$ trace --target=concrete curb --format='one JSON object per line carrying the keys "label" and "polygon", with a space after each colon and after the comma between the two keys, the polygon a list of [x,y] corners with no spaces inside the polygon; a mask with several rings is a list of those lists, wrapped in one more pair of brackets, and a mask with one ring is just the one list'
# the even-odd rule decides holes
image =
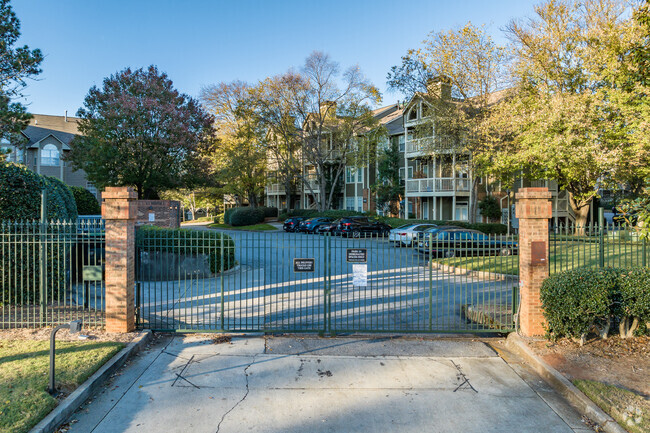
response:
{"label": "concrete curb", "polygon": [[469,270],[465,268],[448,265],[435,262],[432,262],[431,268],[458,275],[480,279],[494,281],[518,281],[519,277],[517,275],[503,274],[484,271]]}
{"label": "concrete curb", "polygon": [[145,345],[152,339],[152,331],[148,330],[143,332],[99,369],[87,380],[66,398],[43,419],[34,427],[30,431],[30,433],[50,433],[55,431],[59,425],[68,419],[80,405],[96,392],[113,373],[124,364],[127,359],[136,353],[142,350]]}
{"label": "concrete curb", "polygon": [[517,333],[514,332],[509,334],[506,341],[507,346],[531,365],[534,369],[538,373],[580,413],[599,424],[606,433],[628,433],[616,421],[602,410],[566,378],[538,356],[528,347],[526,343]]}

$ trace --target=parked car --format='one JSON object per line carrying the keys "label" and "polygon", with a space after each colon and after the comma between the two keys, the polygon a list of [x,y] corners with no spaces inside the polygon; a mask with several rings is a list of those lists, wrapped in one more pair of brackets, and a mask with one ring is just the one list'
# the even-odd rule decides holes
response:
{"label": "parked car", "polygon": [[333,226],[331,230],[333,234],[344,236],[360,237],[365,236],[384,236],[389,234],[392,227],[377,220],[362,216],[354,216],[341,218],[332,223]]}
{"label": "parked car", "polygon": [[321,217],[314,217],[316,218],[311,218],[304,220],[300,222],[296,231],[308,233],[315,233],[316,228],[322,225],[328,224],[327,225],[331,224],[333,220],[331,218]]}
{"label": "parked car", "polygon": [[337,222],[338,220],[335,221],[330,223],[326,223],[319,225],[315,228],[314,233],[317,234],[333,233],[334,228],[335,228],[338,223]]}
{"label": "parked car", "polygon": [[418,242],[418,233],[422,232],[428,229],[438,227],[437,225],[429,223],[423,223],[408,224],[391,230],[388,239],[390,243],[394,243],[396,247],[406,246],[410,246]]}
{"label": "parked car", "polygon": [[306,217],[292,217],[285,220],[283,226],[283,230],[286,232],[291,232],[295,231],[298,226],[298,224],[302,221],[306,219]]}
{"label": "parked car", "polygon": [[417,233],[417,245],[432,236],[436,233],[441,230],[454,229],[460,229],[460,227],[451,225],[447,225],[443,226],[439,226],[433,227]]}
{"label": "parked car", "polygon": [[467,229],[454,228],[439,230],[432,236],[431,245],[429,245],[429,239],[425,238],[419,245],[419,252],[426,254],[430,252],[437,257],[478,256],[487,255],[499,255],[506,256],[514,254],[518,254],[518,246],[516,242],[503,240],[489,236],[479,231]]}

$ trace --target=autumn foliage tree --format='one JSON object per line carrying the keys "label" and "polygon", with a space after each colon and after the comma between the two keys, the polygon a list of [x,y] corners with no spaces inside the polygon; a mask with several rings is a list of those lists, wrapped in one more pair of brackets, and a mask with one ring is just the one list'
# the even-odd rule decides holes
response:
{"label": "autumn foliage tree", "polygon": [[82,169],[87,173],[88,179],[100,188],[107,186],[134,186],[140,198],[156,198],[160,190],[189,187],[202,183],[206,177],[207,165],[204,156],[214,141],[213,119],[196,100],[174,89],[172,81],[154,66],[144,69],[132,70],[128,68],[105,79],[101,88],[93,86],[84,100],[84,107],[78,111],[80,135],[73,140],[67,160],[77,169]]}

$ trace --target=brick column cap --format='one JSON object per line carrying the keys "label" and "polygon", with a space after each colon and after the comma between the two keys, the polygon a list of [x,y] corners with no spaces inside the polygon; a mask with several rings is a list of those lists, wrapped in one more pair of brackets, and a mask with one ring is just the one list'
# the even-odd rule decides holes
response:
{"label": "brick column cap", "polygon": [[106,187],[102,193],[102,198],[105,199],[131,200],[137,200],[137,193],[130,187]]}
{"label": "brick column cap", "polygon": [[515,195],[516,200],[526,199],[551,199],[552,195],[548,188],[544,187],[529,187],[527,188],[520,188]]}

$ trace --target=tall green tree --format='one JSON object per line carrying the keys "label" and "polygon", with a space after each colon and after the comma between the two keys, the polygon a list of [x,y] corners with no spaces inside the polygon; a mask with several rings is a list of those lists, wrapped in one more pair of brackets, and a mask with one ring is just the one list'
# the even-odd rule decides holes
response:
{"label": "tall green tree", "polygon": [[264,144],[266,130],[257,117],[250,110],[251,101],[253,97],[251,87],[244,82],[236,81],[229,83],[222,83],[204,88],[201,93],[201,101],[214,117],[218,138],[218,145],[214,147],[210,155],[210,159],[215,180],[223,186],[224,192],[234,195],[239,205],[244,197],[252,207],[256,207],[260,202],[263,195],[266,176],[267,153]]}
{"label": "tall green tree", "polygon": [[468,155],[468,170],[472,175],[469,220],[474,222],[477,212],[478,183],[490,156],[486,154],[486,126],[490,113],[488,109],[495,101],[506,84],[504,69],[506,62],[505,49],[494,42],[484,27],[468,23],[461,28],[431,33],[421,48],[409,50],[402,60],[401,65],[394,66],[388,76],[388,83],[391,88],[402,91],[408,98],[418,95],[424,100],[429,113],[414,133],[423,139],[422,148],[432,154],[454,152],[460,155]]}
{"label": "tall green tree", "polygon": [[548,0],[535,8],[535,17],[525,21],[511,21],[506,30],[513,43],[512,79],[514,86],[508,98],[495,109],[492,126],[492,173],[511,178],[519,171],[534,179],[556,179],[560,188],[568,191],[570,204],[576,216],[576,225],[583,226],[586,222],[591,201],[598,196],[598,189],[604,179],[623,180],[640,160],[638,150],[631,140],[630,123],[621,114],[620,105],[614,101],[621,97],[621,89],[615,79],[623,64],[620,60],[628,50],[636,36],[635,25],[629,15],[626,2],[614,0],[566,1]]}
{"label": "tall green tree", "polygon": [[27,45],[20,47],[14,47],[20,36],[20,22],[11,7],[10,0],[0,0],[0,138],[9,139],[14,142],[19,132],[27,126],[31,116],[23,105],[13,100],[22,96],[22,90],[27,84],[28,79],[36,77],[41,71],[40,66],[43,60],[43,53],[38,49],[31,50]]}
{"label": "tall green tree", "polygon": [[174,89],[172,81],[154,66],[144,69],[132,70],[128,68],[104,79],[102,89],[93,85],[84,101],[84,107],[78,111],[80,135],[73,140],[67,159],[74,168],[84,170],[92,182],[100,188],[107,186],[134,186],[140,198],[156,198],[161,190],[192,186],[202,183],[206,177],[207,165],[204,156],[214,141],[213,119],[196,100]]}
{"label": "tall green tree", "polygon": [[388,210],[391,215],[398,216],[400,208],[400,203],[404,196],[404,183],[400,178],[400,161],[403,159],[399,150],[399,144],[393,140],[389,140],[388,145],[380,150],[377,159],[377,183],[371,188],[376,196],[376,200],[377,206]]}

